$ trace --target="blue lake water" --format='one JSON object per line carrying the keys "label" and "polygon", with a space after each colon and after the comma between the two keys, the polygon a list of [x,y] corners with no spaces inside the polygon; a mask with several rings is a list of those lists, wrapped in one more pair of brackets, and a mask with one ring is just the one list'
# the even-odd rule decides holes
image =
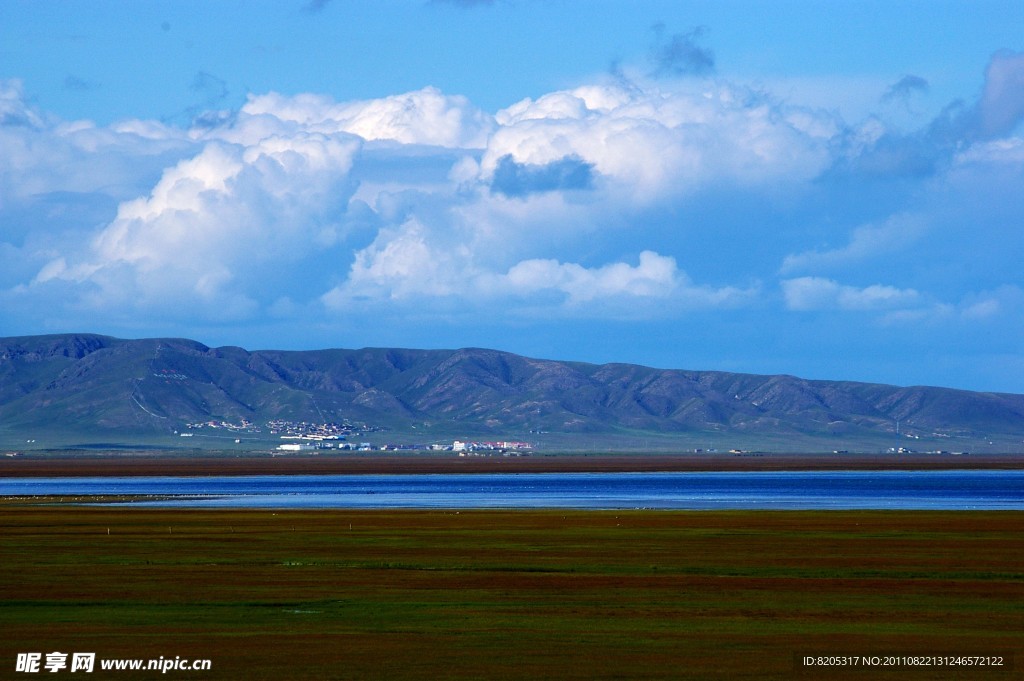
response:
{"label": "blue lake water", "polygon": [[277,476],[36,478],[0,478],[0,496],[47,495],[147,495],[175,497],[136,502],[141,506],[215,508],[575,508],[598,509],[646,508],[669,509],[883,509],[1024,510],[1024,471],[965,471],[708,472],[379,475],[299,475]]}

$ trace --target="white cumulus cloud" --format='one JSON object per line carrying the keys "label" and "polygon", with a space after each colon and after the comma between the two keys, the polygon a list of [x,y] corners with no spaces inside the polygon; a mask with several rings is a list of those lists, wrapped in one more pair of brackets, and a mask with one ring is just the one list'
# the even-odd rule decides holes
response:
{"label": "white cumulus cloud", "polygon": [[383,301],[403,299],[421,299],[465,293],[463,276],[468,265],[451,252],[428,242],[430,233],[417,219],[411,219],[395,229],[382,231],[371,245],[357,253],[345,283],[325,294],[322,299],[329,308],[344,308],[348,301]]}
{"label": "white cumulus cloud", "polygon": [[515,292],[528,293],[549,290],[559,291],[567,295],[569,303],[575,304],[618,295],[663,298],[669,297],[681,282],[675,259],[644,250],[639,256],[639,263],[635,266],[620,262],[589,269],[575,263],[562,263],[552,259],[535,259],[523,261],[512,267],[505,276],[505,282]]}
{"label": "white cumulus cloud", "polygon": [[502,274],[478,265],[467,249],[445,250],[428,243],[422,225],[411,223],[358,254],[347,281],[326,294],[322,301],[330,308],[342,310],[354,303],[369,303],[396,300],[429,305],[432,298],[455,298],[472,307],[498,305],[507,310],[521,306],[534,310],[545,307],[578,314],[663,314],[668,311],[738,306],[749,302],[759,294],[756,288],[716,287],[696,285],[678,266],[674,258],[649,251],[640,252],[637,264],[614,262],[594,267],[545,258],[536,258],[519,261]]}
{"label": "white cumulus cloud", "polygon": [[270,116],[279,120],[294,123],[305,130],[324,133],[347,132],[371,141],[386,140],[409,144],[433,145],[454,148],[479,148],[484,146],[494,124],[492,118],[474,106],[464,97],[444,94],[434,87],[427,87],[422,90],[371,100],[338,103],[324,95],[304,94],[289,97],[274,93],[250,96],[240,113],[244,117]]}
{"label": "white cumulus cloud", "polygon": [[596,172],[641,197],[651,198],[668,193],[685,193],[720,180],[745,185],[770,185],[778,181],[797,182],[816,176],[829,163],[828,139],[838,131],[836,122],[826,114],[797,107],[787,107],[749,89],[727,84],[701,81],[681,89],[663,89],[651,84],[629,88],[619,84],[593,85],[522,101],[496,114],[501,127],[492,135],[481,165],[483,179],[492,178],[503,158],[510,157],[517,163],[541,166],[572,157],[593,165]]}
{"label": "white cumulus cloud", "polygon": [[148,195],[121,203],[114,218],[69,265],[63,255],[44,267],[37,277],[38,282],[59,279],[96,284],[103,292],[96,300],[97,304],[129,303],[133,305],[159,304],[168,299],[194,298],[214,302],[222,296],[247,298],[246,293],[224,291],[234,279],[253,280],[252,269],[273,262],[282,267],[322,245],[342,218],[346,197],[345,179],[360,145],[351,137],[336,138],[314,134],[298,134],[289,138],[269,137],[250,147],[210,141],[199,154],[167,169]]}

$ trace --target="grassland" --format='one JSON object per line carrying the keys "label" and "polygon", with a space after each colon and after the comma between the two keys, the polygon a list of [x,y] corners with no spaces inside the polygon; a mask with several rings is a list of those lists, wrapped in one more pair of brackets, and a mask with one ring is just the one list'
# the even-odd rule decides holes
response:
{"label": "grassland", "polygon": [[[17,652],[96,652],[100,658],[210,658],[212,672],[169,672],[165,678],[228,679],[843,679],[988,679],[1021,678],[1024,608],[1024,513],[862,512],[262,511],[157,510],[119,507],[20,506],[0,506],[0,678],[12,678]],[[795,654],[1001,654],[1014,669],[800,669]],[[117,672],[105,678],[154,678],[160,674]]]}

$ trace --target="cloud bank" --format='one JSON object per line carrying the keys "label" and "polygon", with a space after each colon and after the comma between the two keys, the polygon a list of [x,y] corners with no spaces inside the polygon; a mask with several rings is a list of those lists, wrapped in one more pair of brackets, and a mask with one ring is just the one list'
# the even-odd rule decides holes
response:
{"label": "cloud bank", "polygon": [[[1021,307],[1018,266],[1008,254],[1023,252],[1019,187],[1024,171],[1024,54],[993,54],[975,103],[956,103],[910,132],[888,126],[881,116],[846,122],[832,111],[781,99],[765,89],[719,77],[700,31],[667,36],[661,28],[652,55],[652,74],[621,74],[519,101],[490,114],[464,97],[429,87],[370,100],[338,102],[323,94],[255,93],[236,111],[216,110],[228,87],[214,75],[199,71],[192,88],[203,104],[187,125],[133,119],[102,128],[87,121],[62,121],[31,105],[20,81],[0,83],[0,307],[25,329],[102,320],[111,330],[153,325],[279,324],[311,319],[340,328],[359,314],[393,326],[412,314],[450,321],[497,308],[506,319],[674,320],[682,325],[695,314],[746,314],[756,324],[785,324],[785,318],[829,311],[855,316],[859,324],[973,323],[1011,330]],[[878,94],[877,101],[905,100],[929,89],[925,79],[906,75]]]}

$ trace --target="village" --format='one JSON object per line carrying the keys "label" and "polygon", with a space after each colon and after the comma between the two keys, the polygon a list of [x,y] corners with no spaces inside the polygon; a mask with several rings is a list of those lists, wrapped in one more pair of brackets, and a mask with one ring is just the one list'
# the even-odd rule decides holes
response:
{"label": "village", "polygon": [[317,436],[282,436],[282,439],[301,440],[297,442],[289,442],[278,445],[276,449],[279,453],[292,452],[310,452],[319,450],[368,451],[383,451],[406,452],[417,451],[450,452],[456,453],[460,456],[487,456],[497,454],[507,456],[527,456],[534,449],[531,443],[519,441],[469,441],[455,440],[450,444],[437,443],[423,444],[387,444],[373,445],[368,442],[354,443],[342,441],[344,438],[336,436],[321,437]]}
{"label": "village", "polygon": [[[338,422],[319,423],[281,419],[274,419],[265,424],[266,432],[287,439],[336,440],[384,430],[378,426],[363,424],[355,424],[346,420]],[[193,432],[205,429],[226,431],[234,433],[258,434],[264,432],[263,428],[244,418],[240,422],[236,423],[215,419],[203,422],[187,423],[180,436],[189,437]]]}
{"label": "village", "polygon": [[349,451],[417,451],[452,452],[462,456],[485,456],[495,454],[518,456],[526,455],[533,450],[533,443],[511,440],[483,441],[454,440],[449,443],[436,442],[430,443],[404,444],[359,442],[349,440],[369,433],[384,432],[384,428],[366,424],[355,424],[349,421],[321,423],[280,419],[270,420],[262,427],[246,419],[236,423],[220,420],[189,423],[179,435],[183,437],[193,437],[195,433],[203,430],[224,431],[235,434],[260,434],[265,432],[285,440],[274,449],[279,454],[294,452],[314,452],[324,450]]}

